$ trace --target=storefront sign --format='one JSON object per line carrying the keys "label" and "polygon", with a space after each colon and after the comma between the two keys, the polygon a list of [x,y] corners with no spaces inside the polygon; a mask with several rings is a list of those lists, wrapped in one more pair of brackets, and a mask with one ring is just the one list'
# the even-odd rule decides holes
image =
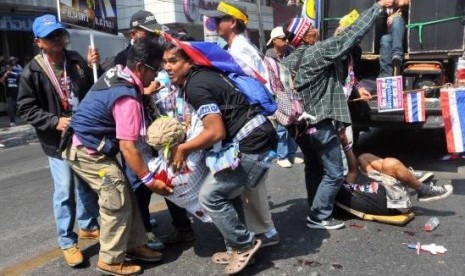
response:
{"label": "storefront sign", "polygon": [[0,15],[0,30],[7,31],[26,31],[31,32],[32,30],[33,20],[34,22],[35,17],[31,16],[9,15],[6,15],[2,14],[4,15]]}
{"label": "storefront sign", "polygon": [[187,19],[192,22],[196,22],[200,21],[200,14],[201,16],[200,10],[216,10],[217,6],[218,6],[219,2],[210,1],[206,0],[183,0],[183,5],[184,13]]}
{"label": "storefront sign", "polygon": [[216,30],[217,28],[216,22],[214,18],[206,17],[208,16],[203,16],[203,23],[204,29],[203,27],[204,33],[204,41],[216,43],[218,39],[218,34]]}
{"label": "storefront sign", "polygon": [[59,8],[58,12],[61,23],[62,22],[73,25],[116,35],[118,33],[116,3],[116,0],[59,0]]}

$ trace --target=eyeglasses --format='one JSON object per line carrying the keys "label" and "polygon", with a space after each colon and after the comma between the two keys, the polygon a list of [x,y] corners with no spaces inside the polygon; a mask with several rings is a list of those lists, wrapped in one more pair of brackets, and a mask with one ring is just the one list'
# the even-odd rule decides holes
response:
{"label": "eyeglasses", "polygon": [[163,64],[159,64],[161,65],[157,68],[159,69],[154,68],[154,67],[149,65],[145,63],[144,62],[144,66],[145,66],[155,73],[157,73],[163,70]]}

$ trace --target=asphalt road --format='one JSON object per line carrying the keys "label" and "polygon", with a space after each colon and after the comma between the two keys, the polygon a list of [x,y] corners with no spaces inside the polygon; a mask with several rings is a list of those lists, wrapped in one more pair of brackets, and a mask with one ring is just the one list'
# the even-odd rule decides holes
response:
{"label": "asphalt road", "polygon": [[[465,222],[464,218],[465,174],[465,159],[453,161],[439,161],[440,157],[446,152],[441,132],[412,133],[408,132],[376,131],[361,135],[357,151],[374,153],[383,156],[395,156],[416,169],[433,171],[440,183],[451,181],[455,191],[448,199],[429,203],[419,203],[412,192],[412,200],[417,218],[402,227],[358,220],[338,210],[335,216],[346,221],[345,229],[331,231],[308,229],[304,223],[307,210],[306,194],[303,182],[303,165],[297,165],[290,169],[273,166],[268,178],[268,187],[273,218],[281,237],[280,245],[261,250],[256,256],[256,263],[243,271],[241,275],[463,275],[465,268]],[[81,243],[85,256],[90,259],[82,267],[73,269],[67,266],[57,245],[51,202],[53,189],[48,168],[48,162],[37,143],[0,150],[0,252],[0,275],[99,275],[95,268],[98,256],[98,243]],[[164,262],[155,265],[143,264],[146,275],[223,275],[223,266],[214,264],[210,260],[211,254],[224,249],[221,237],[214,226],[196,221],[194,227],[197,239],[193,244],[166,248]],[[160,197],[153,196],[151,209],[159,224],[155,229],[157,235],[166,234],[170,229],[170,219]],[[440,256],[427,253],[417,254],[402,244],[407,242],[435,243],[446,247],[448,251]],[[423,230],[424,223],[432,216],[437,216],[441,222],[439,228],[429,234]]]}

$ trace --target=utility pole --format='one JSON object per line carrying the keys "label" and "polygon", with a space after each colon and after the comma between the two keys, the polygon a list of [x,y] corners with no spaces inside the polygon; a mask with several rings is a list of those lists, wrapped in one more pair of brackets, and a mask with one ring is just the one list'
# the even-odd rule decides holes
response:
{"label": "utility pole", "polygon": [[261,0],[256,0],[257,15],[258,19],[259,29],[259,43],[260,51],[263,51],[265,48],[265,35],[263,26],[263,22],[261,8]]}

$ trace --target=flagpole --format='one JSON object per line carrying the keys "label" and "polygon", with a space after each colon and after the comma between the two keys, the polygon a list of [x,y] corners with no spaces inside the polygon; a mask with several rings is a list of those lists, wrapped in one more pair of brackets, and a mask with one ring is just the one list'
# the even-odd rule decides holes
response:
{"label": "flagpole", "polygon": [[256,0],[255,5],[256,3],[258,21],[259,27],[259,43],[260,51],[263,51],[265,48],[265,35],[263,26],[263,22],[261,8],[261,0]]}

